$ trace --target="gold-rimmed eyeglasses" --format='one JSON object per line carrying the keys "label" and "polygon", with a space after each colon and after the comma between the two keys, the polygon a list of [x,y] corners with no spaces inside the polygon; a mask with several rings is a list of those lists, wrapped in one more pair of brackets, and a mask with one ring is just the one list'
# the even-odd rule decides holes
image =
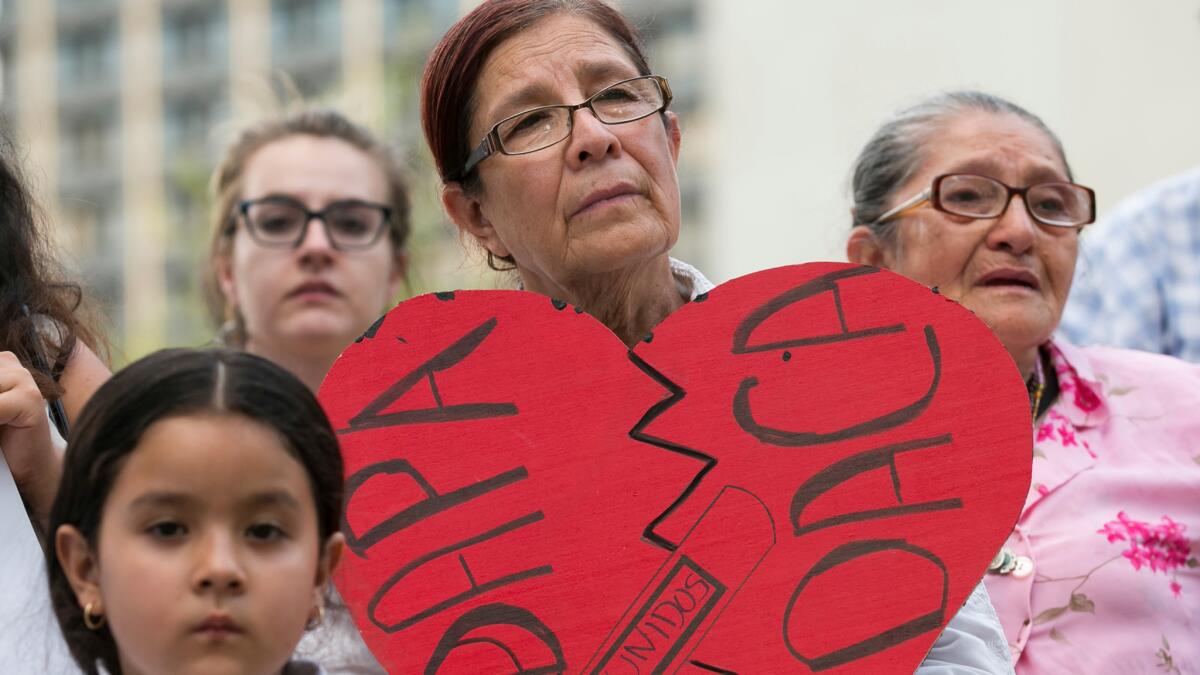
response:
{"label": "gold-rimmed eyeglasses", "polygon": [[1019,188],[1009,186],[991,177],[976,174],[960,173],[940,175],[934,178],[931,187],[914,196],[883,214],[869,225],[881,225],[896,219],[927,202],[936,210],[953,215],[978,219],[1000,217],[1005,213],[1014,195],[1020,195],[1030,217],[1039,224],[1060,228],[1076,228],[1095,221],[1095,195],[1092,189],[1070,182],[1045,182]]}
{"label": "gold-rimmed eyeglasses", "polygon": [[532,153],[552,146],[568,138],[573,131],[573,113],[582,108],[589,108],[598,120],[608,125],[623,124],[639,120],[666,109],[672,100],[672,93],[666,78],[648,75],[621,81],[604,88],[579,104],[543,106],[520,112],[496,123],[469,156],[454,180],[462,180],[482,161],[493,154],[519,155]]}

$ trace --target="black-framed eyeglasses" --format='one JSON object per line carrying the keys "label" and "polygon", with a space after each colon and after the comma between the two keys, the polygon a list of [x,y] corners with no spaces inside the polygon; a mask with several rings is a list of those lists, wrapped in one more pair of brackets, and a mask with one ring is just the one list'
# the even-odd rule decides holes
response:
{"label": "black-framed eyeglasses", "polygon": [[388,226],[391,211],[387,206],[358,200],[336,201],[320,211],[310,211],[297,200],[282,196],[269,196],[263,198],[239,202],[239,211],[251,237],[260,246],[276,248],[297,248],[305,238],[309,224],[314,218],[323,221],[331,247],[342,251],[366,249],[374,245]]}
{"label": "black-framed eyeglasses", "polygon": [[623,124],[639,120],[666,109],[674,96],[666,79],[654,75],[647,75],[621,81],[600,90],[579,104],[543,106],[520,112],[496,123],[471,153],[454,179],[459,180],[465,177],[482,161],[493,154],[520,155],[544,149],[565,140],[573,131],[573,113],[582,108],[589,108],[598,120],[608,125]]}
{"label": "black-framed eyeglasses", "polygon": [[940,175],[934,178],[931,187],[889,210],[869,225],[884,224],[927,202],[935,209],[948,214],[972,218],[998,218],[1005,213],[1014,195],[1020,195],[1030,217],[1039,224],[1060,228],[1077,228],[1095,221],[1095,195],[1092,189],[1070,182],[1046,182],[1019,188],[1009,186],[991,177],[966,173]]}

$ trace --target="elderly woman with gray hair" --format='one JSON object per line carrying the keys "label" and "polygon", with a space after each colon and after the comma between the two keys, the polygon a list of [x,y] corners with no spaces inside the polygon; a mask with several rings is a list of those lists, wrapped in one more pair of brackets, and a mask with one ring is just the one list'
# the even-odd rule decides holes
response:
{"label": "elderly woman with gray hair", "polygon": [[985,580],[1001,618],[1017,673],[1192,672],[1200,668],[1200,574],[1196,559],[1200,504],[1200,367],[1162,356],[1107,348],[1077,348],[1055,334],[1073,277],[1080,230],[1096,217],[1093,191],[1075,183],[1059,138],[1036,116],[1004,99],[977,92],[952,92],[909,108],[884,124],[867,143],[853,168],[854,225],[846,247],[852,262],[885,267],[929,285],[973,311],[994,330],[1027,382],[1033,418],[1033,481],[1020,519]]}

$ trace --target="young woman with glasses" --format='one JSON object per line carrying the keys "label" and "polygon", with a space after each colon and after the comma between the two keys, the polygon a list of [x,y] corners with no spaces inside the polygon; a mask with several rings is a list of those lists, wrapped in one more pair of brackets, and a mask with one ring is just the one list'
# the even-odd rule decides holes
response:
{"label": "young woman with glasses", "polygon": [[331,110],[309,110],[246,129],[225,154],[212,179],[211,190],[215,201],[209,287],[210,306],[226,344],[269,358],[293,372],[315,392],[337,355],[394,302],[405,276],[405,245],[409,232],[409,192],[397,159],[371,133]]}
{"label": "young woman with glasses", "polygon": [[[406,260],[405,245],[410,230],[408,189],[399,161],[371,133],[333,110],[307,110],[245,129],[225,153],[212,179],[211,190],[215,205],[209,273],[209,306],[220,327],[221,342],[262,356],[288,369],[315,393],[336,357],[394,302],[405,277]],[[298,654],[317,661],[331,674],[383,673],[363,643],[343,605],[335,597],[321,627],[302,640]]]}
{"label": "young woman with glasses", "polygon": [[1061,143],[1039,118],[1003,99],[977,92],[952,92],[905,110],[877,130],[856,161],[853,181],[855,222],[847,246],[850,261],[885,267],[937,288],[939,293],[963,304],[993,329],[1027,381],[1034,420],[1031,488],[1014,532],[993,562],[985,582],[1001,619],[1017,673],[1104,672],[1183,672],[1200,661],[1194,627],[1200,622],[1197,528],[1200,520],[1200,367],[1163,356],[1125,350],[1074,347],[1055,333],[1070,290],[1081,229],[1095,219],[1093,191],[1074,182]]}

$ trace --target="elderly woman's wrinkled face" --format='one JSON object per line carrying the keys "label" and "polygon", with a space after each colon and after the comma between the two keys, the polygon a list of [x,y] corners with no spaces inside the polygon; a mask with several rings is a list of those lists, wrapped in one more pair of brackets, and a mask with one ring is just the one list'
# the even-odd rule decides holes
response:
{"label": "elderly woman's wrinkled face", "polygon": [[[896,223],[895,241],[885,248],[883,264],[890,269],[931,286],[970,309],[993,329],[1012,355],[1027,352],[1048,340],[1057,326],[1070,289],[1076,260],[1078,229],[1042,226],[1032,221],[1020,197],[1014,197],[999,219],[972,219],[942,213],[926,205]],[[1064,160],[1049,137],[1036,126],[1014,115],[978,112],[954,117],[932,132],[923,149],[927,156],[921,170],[891,197],[894,205],[929,187],[936,175],[961,172],[988,175],[1012,187],[1022,187],[1041,182],[1069,180]]]}
{"label": "elderly woman's wrinkled face", "polygon": [[[621,125],[603,125],[588,108],[575,111],[572,136],[558,144],[526,155],[495,155],[478,165],[482,191],[446,205],[452,216],[496,256],[512,255],[525,281],[545,288],[570,287],[573,280],[625,268],[666,253],[677,240],[680,222],[678,185],[675,169],[679,145],[678,124],[673,114],[655,115]],[[579,103],[604,87],[640,74],[623,48],[599,26],[586,18],[562,14],[551,16],[499,45],[486,62],[477,84],[475,111],[468,139],[473,147],[498,121],[535,106]]]}

